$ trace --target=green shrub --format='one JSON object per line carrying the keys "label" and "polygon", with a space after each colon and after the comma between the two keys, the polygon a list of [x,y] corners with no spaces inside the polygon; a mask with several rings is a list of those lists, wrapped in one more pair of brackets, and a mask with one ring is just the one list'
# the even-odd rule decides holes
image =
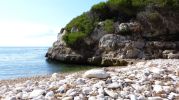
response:
{"label": "green shrub", "polygon": [[[68,33],[68,34],[65,35],[63,39],[66,43],[71,45],[77,41],[79,39],[83,38],[87,36],[93,31],[94,27],[94,23],[89,17],[87,13],[83,13],[83,14],[75,18],[69,23],[66,25],[66,29]],[[71,33],[71,29],[74,27],[75,27],[80,31],[73,33]]]}
{"label": "green shrub", "polygon": [[76,32],[74,33],[70,33],[66,34],[63,36],[63,40],[68,44],[66,45],[72,45],[78,41],[79,40],[84,38],[85,36],[86,38],[86,34],[81,32]]}
{"label": "green shrub", "polygon": [[108,32],[109,33],[113,33],[115,29],[114,28],[114,24],[113,20],[110,20],[108,19],[104,21],[104,30]]}
{"label": "green shrub", "polygon": [[106,12],[106,8],[108,8],[107,4],[105,2],[101,2],[92,6],[91,11],[99,13],[106,13],[105,10]]}
{"label": "green shrub", "polygon": [[107,3],[112,12],[116,13],[120,12],[121,13],[127,14],[129,16],[133,16],[135,13],[133,8],[132,10],[133,5],[132,7],[132,0],[108,0]]}
{"label": "green shrub", "polygon": [[89,17],[87,13],[83,13],[83,14],[75,18],[69,23],[66,25],[66,28],[69,33],[73,27],[77,27],[79,31],[84,33],[87,34],[91,33],[92,32],[94,27],[93,22]]}
{"label": "green shrub", "polygon": [[142,7],[146,6],[150,4],[152,4],[156,5],[160,7],[164,7],[177,8],[175,7],[179,6],[179,0],[133,0],[132,5],[138,7]]}
{"label": "green shrub", "polygon": [[106,2],[100,2],[100,3],[93,6],[92,7],[90,11],[93,13],[94,17],[98,20],[104,20],[110,17],[111,15],[110,16],[110,11],[108,5],[107,6]]}
{"label": "green shrub", "polygon": [[159,13],[155,12],[153,13],[149,13],[147,16],[150,21],[154,23],[160,21],[161,21],[161,19]]}
{"label": "green shrub", "polygon": [[146,1],[148,0],[133,0],[132,3],[132,7],[133,5],[134,9],[141,9],[145,7],[146,5]]}
{"label": "green shrub", "polygon": [[117,9],[123,7],[131,7],[132,5],[132,0],[108,0],[108,2],[107,2],[110,7],[114,9]]}

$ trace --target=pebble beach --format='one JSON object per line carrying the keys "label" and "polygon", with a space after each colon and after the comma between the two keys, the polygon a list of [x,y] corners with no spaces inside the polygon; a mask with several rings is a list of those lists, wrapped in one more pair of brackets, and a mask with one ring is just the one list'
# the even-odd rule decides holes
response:
{"label": "pebble beach", "polygon": [[23,78],[11,80],[0,80],[0,100],[179,100],[179,59],[157,59],[153,60],[140,61],[134,64],[123,67],[108,67],[88,70],[79,72],[62,74],[58,73],[55,73],[51,75],[42,76],[27,78]]}

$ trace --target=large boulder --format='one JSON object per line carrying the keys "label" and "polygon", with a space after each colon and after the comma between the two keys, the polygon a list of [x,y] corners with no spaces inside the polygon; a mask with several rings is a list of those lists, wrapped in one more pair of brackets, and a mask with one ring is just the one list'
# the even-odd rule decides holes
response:
{"label": "large boulder", "polygon": [[106,73],[107,72],[101,69],[93,69],[88,71],[87,70],[84,74],[84,77],[89,78],[106,78],[110,76],[108,75],[110,74]]}
{"label": "large boulder", "polygon": [[125,46],[124,43],[127,42],[128,42],[126,37],[120,35],[112,34],[107,34],[105,35],[100,39],[99,44],[99,48],[103,49],[108,51],[117,49],[119,45],[119,47],[124,47]]}

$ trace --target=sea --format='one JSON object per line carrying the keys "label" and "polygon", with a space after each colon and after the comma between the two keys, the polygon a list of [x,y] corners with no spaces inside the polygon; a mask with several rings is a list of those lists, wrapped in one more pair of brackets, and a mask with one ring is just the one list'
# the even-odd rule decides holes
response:
{"label": "sea", "polygon": [[51,74],[56,72],[61,73],[65,73],[72,72],[89,69],[94,68],[94,66],[80,65],[65,64],[53,61],[50,61],[45,58],[45,55],[48,49],[48,47],[0,47],[0,80],[12,79],[25,77],[29,77],[41,75],[46,75]]}

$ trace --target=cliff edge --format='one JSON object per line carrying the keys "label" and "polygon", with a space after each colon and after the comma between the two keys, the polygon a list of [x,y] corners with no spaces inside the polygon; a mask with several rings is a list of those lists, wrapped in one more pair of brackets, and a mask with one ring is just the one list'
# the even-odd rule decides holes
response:
{"label": "cliff edge", "polygon": [[57,39],[53,44],[53,45],[48,51],[46,55],[47,59],[55,60],[67,63],[88,64],[98,65],[105,66],[111,66],[126,65],[133,59],[155,59],[159,58],[170,59],[179,59],[179,22],[178,18],[179,14],[179,0],[154,0],[156,1],[148,0],[107,0],[109,1],[99,3],[93,6],[90,10],[75,18],[63,28],[61,30],[58,34]]}

